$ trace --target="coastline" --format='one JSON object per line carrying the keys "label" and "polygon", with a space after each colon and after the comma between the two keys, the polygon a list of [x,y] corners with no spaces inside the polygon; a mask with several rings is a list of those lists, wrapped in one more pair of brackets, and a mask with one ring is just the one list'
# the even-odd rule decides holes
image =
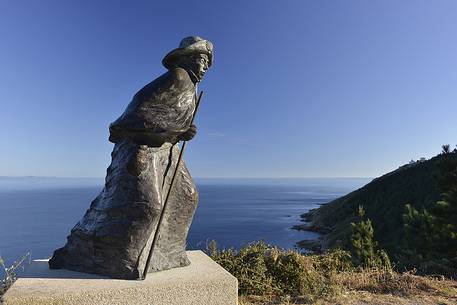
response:
{"label": "coastline", "polygon": [[[301,224],[292,225],[291,229],[299,231],[311,232],[321,234],[317,239],[304,239],[296,242],[296,245],[299,250],[309,253],[320,254],[324,252],[326,248],[324,246],[325,242],[325,236],[329,233],[331,229],[327,227],[320,226],[315,223],[314,218],[316,212],[319,208],[314,208],[304,213],[300,214]],[[328,203],[326,203],[321,205],[322,206]]]}

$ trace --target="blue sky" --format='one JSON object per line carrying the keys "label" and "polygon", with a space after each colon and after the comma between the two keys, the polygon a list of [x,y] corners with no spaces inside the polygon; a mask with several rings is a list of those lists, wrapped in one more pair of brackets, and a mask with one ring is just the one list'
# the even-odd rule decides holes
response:
{"label": "blue sky", "polygon": [[394,169],[413,158],[430,157],[439,152],[441,144],[457,142],[457,1],[123,1],[15,1],[0,1],[0,149],[0,175],[24,176],[103,177],[113,145],[108,142],[108,125],[121,114],[136,91],[166,70],[161,65],[162,56],[178,45],[181,38],[195,34],[211,40],[215,46],[214,65],[200,86],[206,93],[197,117],[198,135],[189,145],[184,158],[194,177],[374,177]]}

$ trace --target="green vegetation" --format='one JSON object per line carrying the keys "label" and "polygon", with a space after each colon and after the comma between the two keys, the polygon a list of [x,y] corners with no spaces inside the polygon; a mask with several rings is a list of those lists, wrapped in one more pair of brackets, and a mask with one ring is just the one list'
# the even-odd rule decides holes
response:
{"label": "green vegetation", "polygon": [[[453,304],[449,300],[456,294],[455,283],[444,280],[417,276],[411,273],[402,274],[392,271],[389,265],[380,265],[370,268],[356,265],[350,252],[336,249],[321,255],[305,255],[296,251],[279,249],[261,242],[256,242],[246,246],[237,251],[233,249],[219,250],[214,242],[210,242],[209,253],[212,258],[238,279],[239,283],[240,305],[263,304],[349,304],[361,300],[369,295],[371,300],[378,298],[377,304],[396,304],[396,301],[427,297],[445,304]],[[394,298],[394,303],[382,303],[384,298]]]}
{"label": "green vegetation", "polygon": [[349,270],[353,268],[348,252],[337,250],[325,256],[305,256],[296,251],[279,249],[268,245],[263,242],[255,242],[237,251],[230,249],[220,251],[213,247],[210,252],[211,257],[239,280],[239,290],[241,294],[252,295],[305,295],[317,297],[334,293],[335,288],[332,281],[332,275],[341,271]]}
{"label": "green vegetation", "polygon": [[451,277],[457,277],[457,160],[451,156],[455,151],[451,152],[448,145],[444,145],[442,153],[443,157],[440,164],[441,172],[439,182],[439,188],[442,194],[442,199],[434,203],[427,208],[417,210],[411,204],[406,205],[406,211],[403,216],[405,232],[405,248],[403,252],[406,257],[410,267],[414,267],[426,273],[433,273],[442,274]]}
{"label": "green vegetation", "polygon": [[[377,255],[377,249],[384,249],[395,264],[397,270],[415,269],[422,274],[439,274],[454,278],[457,277],[457,150],[451,151],[450,146],[443,146],[443,152],[430,160],[422,160],[405,165],[394,171],[374,180],[365,186],[304,215],[301,216],[309,221],[311,229],[324,233],[321,244],[324,250],[339,248],[350,249],[359,248],[359,254],[355,253],[363,263]],[[363,204],[365,220],[361,220],[361,216],[357,213],[359,204]],[[376,240],[376,244],[371,244],[366,239]],[[385,255],[379,252],[380,257]],[[354,244],[354,238],[358,241]]]}
{"label": "green vegetation", "polygon": [[391,271],[391,264],[387,254],[384,250],[378,249],[378,244],[374,239],[374,231],[370,219],[365,219],[365,213],[363,206],[359,206],[358,211],[359,220],[355,223],[351,223],[352,234],[351,237],[351,250],[353,257],[353,262],[357,265],[366,268],[386,268]]}

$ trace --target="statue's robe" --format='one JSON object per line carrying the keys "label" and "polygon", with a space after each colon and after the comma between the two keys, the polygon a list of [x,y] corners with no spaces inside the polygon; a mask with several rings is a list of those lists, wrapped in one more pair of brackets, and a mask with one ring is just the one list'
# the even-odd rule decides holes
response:
{"label": "statue's robe", "polygon": [[[110,141],[115,143],[111,164],[108,168],[104,188],[92,203],[82,219],[72,229],[65,246],[55,251],[49,263],[51,268],[61,268],[125,279],[137,279],[142,277],[165,199],[176,165],[179,153],[177,142],[180,134],[190,126],[195,108],[195,93],[196,87],[185,70],[177,68],[169,71],[144,87],[137,93],[121,117],[110,125]],[[181,162],[166,209],[150,263],[148,272],[189,265],[185,250],[187,234],[197,205],[198,195],[194,184],[184,162]]]}

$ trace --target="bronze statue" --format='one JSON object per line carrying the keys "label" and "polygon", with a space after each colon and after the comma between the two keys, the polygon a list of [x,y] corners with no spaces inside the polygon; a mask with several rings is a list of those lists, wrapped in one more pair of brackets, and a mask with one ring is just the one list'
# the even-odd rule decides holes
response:
{"label": "bronze statue", "polygon": [[[138,279],[148,272],[157,271],[189,265],[185,250],[187,234],[198,202],[198,193],[187,169],[183,162],[178,168],[176,178],[168,200],[168,206],[164,213],[159,234],[152,245],[166,195],[170,187],[170,182],[176,167],[179,152],[178,141],[192,139],[196,133],[196,126],[191,124],[196,104],[196,86],[202,79],[213,60],[213,48],[212,43],[197,36],[183,38],[179,47],[166,55],[162,62],[168,71],[138,91],[123,114],[110,125],[110,135],[109,140],[115,144],[112,154],[112,162],[108,168],[104,188],[91,204],[84,216],[73,228],[64,247],[56,250],[49,262],[50,269],[63,268],[82,272],[93,273],[123,279]],[[149,252],[153,254],[148,264]]]}

